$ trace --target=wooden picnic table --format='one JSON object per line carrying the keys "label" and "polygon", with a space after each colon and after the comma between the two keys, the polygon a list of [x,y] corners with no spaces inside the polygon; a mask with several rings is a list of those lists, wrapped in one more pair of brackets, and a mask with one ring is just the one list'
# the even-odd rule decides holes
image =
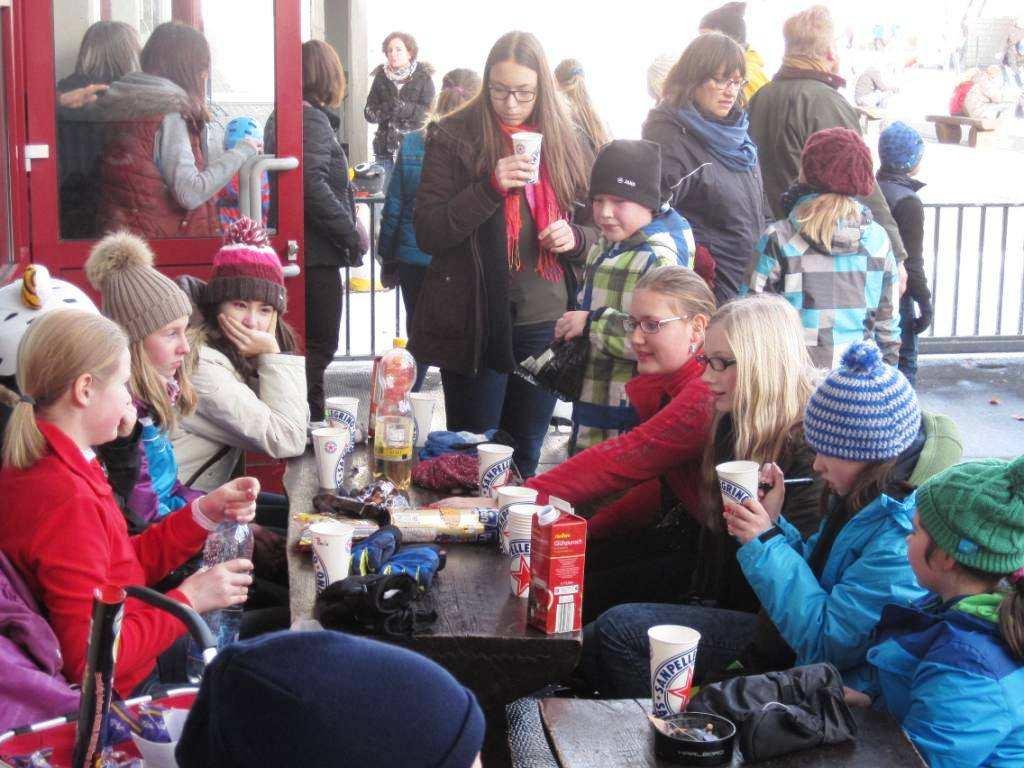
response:
{"label": "wooden picnic table", "polygon": [[[610,700],[554,699],[539,700],[540,717],[552,751],[553,763],[561,768],[615,768],[619,766],[634,768],[667,768],[673,764],[655,757],[653,733],[646,716],[650,709],[650,700],[634,699]],[[854,741],[815,748],[756,763],[760,768],[926,768],[925,762],[894,719],[888,714],[856,707],[853,711],[858,725],[858,735]],[[733,768],[745,765],[738,749],[734,751]],[[542,763],[534,758],[533,763],[538,766]]]}
{"label": "wooden picnic table", "polygon": [[[379,638],[406,646],[438,662],[475,693],[488,720],[485,761],[488,766],[508,764],[508,749],[505,737],[504,706],[551,683],[565,678],[575,668],[581,648],[581,633],[548,635],[526,626],[527,600],[513,597],[510,592],[507,559],[492,546],[476,544],[448,544],[447,564],[434,581],[433,600],[438,617],[430,633],[405,639]],[[297,551],[295,546],[304,526],[294,520],[296,512],[313,512],[312,498],[318,493],[315,462],[309,450],[304,456],[289,460],[284,479],[289,502],[288,554],[291,620],[309,617],[316,597],[310,553]],[[349,460],[359,469],[351,485],[359,488],[369,481],[365,447],[359,445]],[[415,506],[425,506],[439,497],[414,487],[409,496]]]}

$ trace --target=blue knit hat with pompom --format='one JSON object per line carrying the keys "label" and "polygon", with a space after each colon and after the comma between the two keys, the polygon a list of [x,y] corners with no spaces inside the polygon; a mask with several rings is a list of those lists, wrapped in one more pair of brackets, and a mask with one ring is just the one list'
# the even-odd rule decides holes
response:
{"label": "blue knit hat with pompom", "polygon": [[886,170],[902,172],[912,171],[920,161],[924,151],[924,141],[921,135],[913,128],[905,123],[898,121],[891,124],[882,131],[879,137],[878,151],[881,167]]}
{"label": "blue knit hat with pompom", "polygon": [[885,461],[897,457],[912,444],[920,428],[921,414],[916,394],[904,375],[895,368],[883,363],[881,352],[874,342],[864,341],[852,344],[842,357],[841,365],[832,371],[817,388],[809,400],[804,419],[805,440],[815,452],[825,456],[857,461]]}

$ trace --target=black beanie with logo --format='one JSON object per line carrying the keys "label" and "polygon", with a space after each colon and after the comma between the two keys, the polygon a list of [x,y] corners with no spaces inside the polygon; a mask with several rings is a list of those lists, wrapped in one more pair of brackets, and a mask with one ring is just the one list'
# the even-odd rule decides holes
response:
{"label": "black beanie with logo", "polygon": [[629,200],[658,213],[661,207],[661,147],[656,143],[645,140],[625,140],[619,139],[606,144],[599,152],[592,168],[590,183],[590,199],[600,195],[609,195]]}

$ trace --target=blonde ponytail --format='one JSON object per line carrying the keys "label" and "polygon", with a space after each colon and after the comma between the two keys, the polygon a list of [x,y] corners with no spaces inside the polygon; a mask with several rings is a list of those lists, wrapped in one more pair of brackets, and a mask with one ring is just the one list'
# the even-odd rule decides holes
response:
{"label": "blonde ponytail", "polygon": [[830,255],[833,236],[837,227],[840,222],[858,220],[860,215],[860,204],[854,199],[845,195],[833,193],[822,193],[800,205],[796,212],[795,218],[799,225],[801,236],[812,241],[826,253]]}
{"label": "blonde ponytail", "polygon": [[16,378],[21,397],[4,387],[0,399],[13,408],[3,439],[3,464],[25,470],[37,462],[45,454],[46,442],[35,421],[40,410],[53,405],[72,385],[79,376],[90,372],[101,379],[116,365],[128,342],[124,331],[113,321],[91,312],[73,309],[65,309],[47,313],[36,320],[25,334],[18,347]]}

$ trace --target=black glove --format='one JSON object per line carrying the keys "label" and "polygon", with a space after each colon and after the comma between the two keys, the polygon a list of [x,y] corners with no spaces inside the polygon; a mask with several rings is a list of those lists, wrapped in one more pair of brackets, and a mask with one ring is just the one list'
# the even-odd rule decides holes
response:
{"label": "black glove", "polygon": [[398,287],[399,283],[399,266],[397,261],[388,261],[381,264],[380,279],[382,285],[388,289]]}
{"label": "black glove", "polygon": [[915,319],[913,324],[913,328],[915,335],[919,335],[931,325],[933,321],[933,310],[931,302],[918,302],[920,316]]}

